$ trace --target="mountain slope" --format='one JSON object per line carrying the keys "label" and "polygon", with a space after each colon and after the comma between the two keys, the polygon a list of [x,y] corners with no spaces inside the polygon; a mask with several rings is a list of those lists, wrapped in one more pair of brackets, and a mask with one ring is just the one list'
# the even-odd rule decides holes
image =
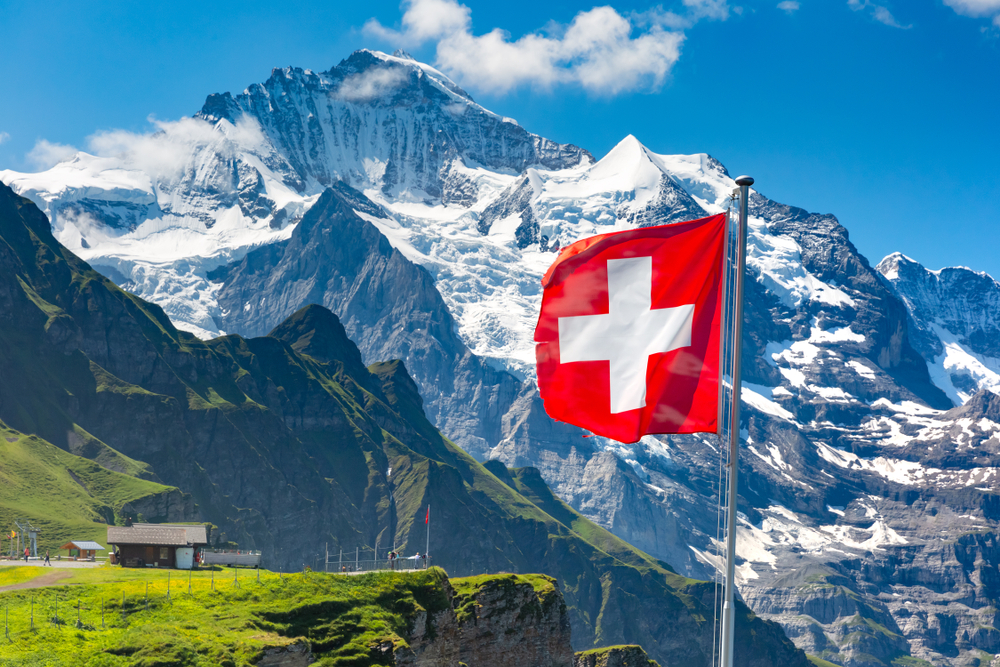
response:
{"label": "mountain slope", "polygon": [[933,381],[957,405],[964,403],[981,388],[1000,392],[1000,284],[985,273],[978,273],[962,267],[953,267],[931,272],[912,259],[897,253],[883,259],[876,268],[906,305],[917,348],[927,363]]}
{"label": "mountain slope", "polygon": [[8,428],[0,421],[0,526],[13,527],[15,519],[28,519],[40,532],[38,543],[39,553],[51,551],[54,557],[56,550],[71,540],[91,540],[105,544],[107,524],[121,523],[127,515],[149,521],[191,521],[197,517],[191,498],[174,488],[107,469],[96,462],[67,452],[35,436],[28,436]]}
{"label": "mountain slope", "polygon": [[[264,338],[226,336],[207,342],[177,331],[159,309],[119,289],[57,243],[43,215],[29,202],[0,185],[0,300],[5,316],[0,325],[5,344],[0,418],[29,432],[48,429],[40,414],[58,416],[62,428],[83,428],[102,444],[90,451],[107,458],[110,452],[147,464],[146,472],[193,493],[200,516],[246,548],[263,548],[266,563],[296,567],[327,543],[334,549],[393,543],[410,550],[424,545],[423,509],[434,503],[433,561],[455,571],[542,571],[563,580],[576,644],[583,648],[605,643],[641,643],[665,664],[678,655],[684,664],[707,665],[711,659],[711,585],[690,581],[565,507],[559,508],[572,529],[502,481],[435,430],[423,414],[419,393],[400,361],[366,367],[335,315],[315,305],[297,312]],[[764,667],[773,656],[794,665],[808,664],[775,624],[764,622],[741,606],[739,636],[749,649],[738,664]],[[56,444],[71,447],[66,436]]]}
{"label": "mountain slope", "polygon": [[[559,498],[606,529],[690,576],[707,577],[716,571],[720,451],[714,437],[649,438],[624,447],[547,419],[533,389],[533,328],[540,296],[539,279],[560,247],[590,234],[725,211],[735,185],[723,165],[709,155],[660,155],[629,136],[597,163],[573,147],[554,148],[473,104],[437,71],[404,58],[362,52],[349,57],[341,76],[277,69],[269,82],[232,98],[213,97],[200,118],[165,127],[163,139],[183,156],[184,169],[166,174],[132,155],[104,159],[81,155],[40,175],[1,173],[0,178],[47,208],[57,236],[126,285],[162,305],[181,325],[208,337],[228,330],[262,335],[300,307],[318,301],[336,311],[361,348],[364,363],[403,357],[426,403],[432,423],[481,461],[496,457],[509,467],[536,467]],[[856,249],[836,217],[787,206],[752,192],[745,337],[740,505],[747,539],[739,541],[741,591],[794,633],[800,631],[797,597],[772,594],[772,589],[803,593],[791,571],[852,572],[857,581],[799,641],[843,665],[866,665],[913,658],[960,665],[1000,646],[979,624],[1000,597],[989,576],[966,609],[940,585],[921,592],[911,582],[978,576],[975,566],[953,565],[968,532],[996,533],[994,428],[986,407],[993,332],[979,319],[978,296],[989,313],[989,284],[966,291],[963,280],[919,287],[916,296],[886,281]],[[878,638],[875,626],[853,622],[857,608],[881,628],[888,612],[907,646]],[[952,339],[927,342],[942,302],[962,304],[946,317]],[[973,403],[969,413],[951,412],[957,398]],[[440,144],[430,140],[439,125],[448,131]],[[878,641],[854,642],[866,627]],[[888,561],[899,575],[891,581],[882,576]],[[455,150],[480,157],[452,160]]]}

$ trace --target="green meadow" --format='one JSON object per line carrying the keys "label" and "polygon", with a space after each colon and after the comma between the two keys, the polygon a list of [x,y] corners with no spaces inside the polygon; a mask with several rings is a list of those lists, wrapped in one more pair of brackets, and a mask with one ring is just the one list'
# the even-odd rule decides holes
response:
{"label": "green meadow", "polygon": [[[0,593],[9,639],[0,642],[0,663],[6,667],[42,667],[70,665],[82,667],[164,667],[178,665],[235,667],[254,664],[268,648],[286,646],[303,637],[311,644],[318,666],[364,667],[383,664],[370,646],[382,643],[405,644],[406,628],[419,610],[438,611],[449,605],[442,584],[447,575],[439,567],[415,573],[384,572],[350,576],[310,572],[287,574],[259,571],[223,569],[187,572],[125,569],[106,566],[92,569],[44,569],[44,573],[69,573],[54,586]],[[34,567],[0,567],[0,586],[27,580]]]}

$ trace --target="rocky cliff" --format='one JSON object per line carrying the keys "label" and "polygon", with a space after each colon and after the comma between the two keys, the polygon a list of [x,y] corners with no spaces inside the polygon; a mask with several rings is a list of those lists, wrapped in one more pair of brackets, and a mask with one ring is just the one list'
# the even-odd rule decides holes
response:
{"label": "rocky cliff", "polygon": [[[39,209],[0,186],[0,353],[0,419],[23,432],[47,437],[64,450],[74,446],[74,433],[86,432],[93,443],[86,451],[110,461],[132,461],[135,469],[193,494],[201,519],[219,526],[223,539],[261,550],[269,567],[298,567],[323,547],[368,550],[380,543],[414,551],[424,546],[426,507],[434,503],[432,559],[453,572],[542,572],[569,583],[567,613],[577,649],[610,643],[642,643],[658,658],[674,652],[692,665],[707,665],[711,658],[711,585],[678,576],[669,566],[632,547],[558,501],[535,469],[491,472],[449,441],[427,420],[417,387],[399,359],[367,366],[335,314],[317,305],[298,310],[267,336],[253,339],[228,336],[205,342],[175,329],[159,308],[117,288],[57,242]],[[804,666],[804,658],[774,624],[761,620],[741,605],[737,633],[750,649],[739,666],[762,667],[773,657]],[[484,629],[503,620],[481,618]]]}
{"label": "rocky cliff", "polygon": [[427,667],[470,665],[535,665],[547,667],[573,667],[570,621],[566,606],[555,580],[537,575],[484,575],[479,577],[444,581],[444,590],[449,602],[448,607],[435,613],[419,611],[407,636],[408,646],[393,649],[395,665]]}
{"label": "rocky cliff", "polygon": [[[632,447],[592,437],[546,418],[532,385],[533,340],[541,277],[558,248],[590,234],[723,212],[735,185],[722,163],[708,155],[660,155],[630,136],[596,162],[579,149],[542,140],[478,106],[439,72],[404,57],[359,51],[332,71],[276,70],[268,81],[241,94],[212,96],[190,127],[201,128],[178,173],[153,173],[134,157],[78,156],[42,174],[1,173],[0,178],[44,207],[58,239],[138,294],[162,305],[176,322],[206,338],[233,331],[260,336],[308,303],[323,303],[341,317],[367,363],[402,357],[424,397],[431,422],[478,459],[511,468],[534,467],[561,498],[608,530],[692,577],[711,577],[718,566],[719,449],[713,437],[647,438]],[[913,582],[967,532],[995,533],[997,421],[987,416],[998,376],[992,314],[996,282],[965,270],[930,271],[898,256],[873,269],[836,216],[807,211],[766,198],[766,184],[751,196],[742,431],[740,589],[797,633],[797,625],[763,597],[794,571],[814,566],[854,568],[865,614],[875,614],[877,597],[909,594],[877,577],[879,559],[888,554],[919,553],[900,562]],[[923,659],[958,665],[978,658],[975,632],[967,649],[953,634],[1000,595],[989,582],[968,613],[939,592],[922,595],[893,616],[910,655],[894,640],[857,651],[839,648],[847,636],[827,622],[829,659],[848,665]],[[915,605],[928,618],[943,614],[941,651],[902,613]],[[50,337],[72,350],[74,333],[56,319]],[[157,141],[176,142],[187,136],[168,126]]]}
{"label": "rocky cliff", "polygon": [[574,658],[574,667],[659,667],[658,663],[649,659],[644,650],[638,646],[616,646],[577,653]]}
{"label": "rocky cliff", "polygon": [[910,328],[916,348],[926,361],[934,381],[956,405],[964,403],[979,390],[985,388],[1000,392],[1000,285],[989,275],[961,267],[952,267],[933,272],[904,255],[897,253],[884,258],[876,267],[884,280],[907,306]]}

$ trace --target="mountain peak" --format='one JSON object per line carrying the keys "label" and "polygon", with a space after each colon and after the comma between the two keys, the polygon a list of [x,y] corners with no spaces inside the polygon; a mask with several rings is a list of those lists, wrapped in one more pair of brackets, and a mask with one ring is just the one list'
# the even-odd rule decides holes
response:
{"label": "mountain peak", "polygon": [[612,179],[621,182],[616,189],[627,190],[649,188],[655,189],[663,176],[661,168],[651,158],[648,149],[633,135],[629,134],[589,170],[589,179],[594,180]]}
{"label": "mountain peak", "polygon": [[901,266],[906,269],[915,269],[919,270],[924,268],[919,262],[899,252],[895,252],[888,255],[880,261],[876,267],[876,270],[889,280],[894,280],[898,277]]}
{"label": "mountain peak", "polygon": [[[456,96],[471,102],[473,98],[446,75],[430,65],[418,61],[406,52],[398,50],[391,55],[375,50],[361,49],[354,52],[323,75],[333,81],[342,81],[338,86],[366,84],[389,88],[403,89],[413,87],[419,88],[421,80],[426,80],[431,85],[449,96]],[[378,78],[372,82],[351,81],[352,77],[364,76],[369,74]]]}
{"label": "mountain peak", "polygon": [[325,307],[313,303],[296,311],[269,333],[270,337],[279,339],[288,344],[297,352],[308,355],[323,363],[342,362],[349,374],[357,378],[365,377],[366,371],[361,355],[356,345],[351,341],[338,317]]}

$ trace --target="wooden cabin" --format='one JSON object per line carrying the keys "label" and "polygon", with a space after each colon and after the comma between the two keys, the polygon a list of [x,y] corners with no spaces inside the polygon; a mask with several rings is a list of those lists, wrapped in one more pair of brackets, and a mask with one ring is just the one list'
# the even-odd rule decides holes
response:
{"label": "wooden cabin", "polygon": [[193,555],[195,550],[208,544],[206,525],[152,524],[136,523],[130,526],[109,526],[107,530],[109,545],[114,545],[117,555],[116,563],[129,567],[158,567],[191,569],[193,562]]}
{"label": "wooden cabin", "polygon": [[[106,551],[105,547],[94,541],[71,541],[59,548],[61,550],[68,550],[70,558],[93,560],[96,556],[96,551]],[[76,554],[72,553],[76,550]]]}

